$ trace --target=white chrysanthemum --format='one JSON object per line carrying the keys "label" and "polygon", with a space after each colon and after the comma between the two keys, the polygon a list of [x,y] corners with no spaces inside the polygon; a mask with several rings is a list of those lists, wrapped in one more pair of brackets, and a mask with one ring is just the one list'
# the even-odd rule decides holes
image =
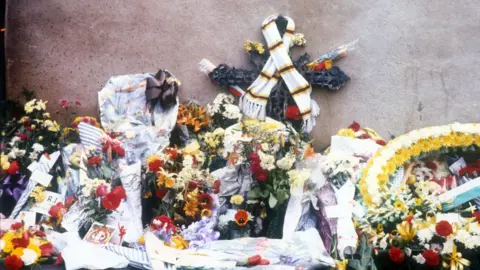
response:
{"label": "white chrysanthemum", "polygon": [[38,257],[37,253],[34,251],[30,249],[27,248],[23,250],[23,254],[21,257],[22,260],[25,266],[31,265],[34,264]]}
{"label": "white chrysanthemum", "polygon": [[20,158],[24,156],[26,152],[25,150],[21,150],[15,147],[13,148],[12,148],[10,152],[8,154],[8,158],[13,159],[15,159]]}
{"label": "white chrysanthemum", "polygon": [[185,155],[183,160],[182,164],[184,168],[189,168],[193,166],[193,160],[192,156],[188,155]]}
{"label": "white chrysanthemum", "polygon": [[239,107],[235,105],[231,104],[224,104],[223,106],[225,110],[222,114],[225,118],[232,119],[240,119],[241,117],[241,113]]}
{"label": "white chrysanthemum", "polygon": [[384,250],[386,249],[388,245],[387,238],[388,235],[384,236],[381,240],[379,244],[379,247]]}
{"label": "white chrysanthemum", "polygon": [[39,152],[39,153],[44,151],[44,149],[43,145],[42,145],[38,143],[34,143],[32,146],[32,148],[35,152]]}
{"label": "white chrysanthemum", "polygon": [[36,152],[32,152],[29,154],[29,158],[33,163],[33,161],[37,161],[38,157],[38,153]]}
{"label": "white chrysanthemum", "polygon": [[271,155],[266,154],[261,151],[257,151],[261,161],[260,165],[262,168],[262,169],[270,171],[270,170],[275,169],[275,158]]}
{"label": "white chrysanthemum", "polygon": [[453,252],[454,243],[453,238],[447,238],[447,240],[445,242],[441,251],[442,254],[449,254]]}
{"label": "white chrysanthemum", "polygon": [[13,146],[15,143],[21,140],[19,136],[16,136],[12,137],[12,138],[9,143],[9,145]]}
{"label": "white chrysanthemum", "polygon": [[430,241],[434,235],[434,233],[431,228],[426,228],[422,229],[417,232],[417,236],[422,243],[426,243]]}
{"label": "white chrysanthemum", "polygon": [[284,170],[288,170],[292,168],[292,167],[295,162],[295,155],[291,153],[287,153],[287,155],[281,159],[276,162],[277,167]]}
{"label": "white chrysanthemum", "polygon": [[426,261],[422,254],[421,253],[419,254],[411,257],[419,264],[424,264]]}
{"label": "white chrysanthemum", "polygon": [[472,249],[476,246],[474,241],[473,240],[472,235],[470,235],[470,233],[463,229],[456,232],[455,239],[456,240],[464,244],[466,248]]}

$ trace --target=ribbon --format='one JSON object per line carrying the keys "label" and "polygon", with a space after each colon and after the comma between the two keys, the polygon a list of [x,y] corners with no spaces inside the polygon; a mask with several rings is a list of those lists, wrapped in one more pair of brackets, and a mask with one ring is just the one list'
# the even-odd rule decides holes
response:
{"label": "ribbon", "polygon": [[150,106],[150,112],[152,112],[154,107],[159,103],[165,109],[169,108],[176,104],[177,100],[176,98],[178,90],[179,82],[175,77],[167,71],[160,69],[155,76],[146,78],[146,92],[145,90],[146,101]]}
{"label": "ribbon", "polygon": [[10,175],[5,178],[5,179],[1,188],[3,194],[7,194],[12,197],[13,197],[16,203],[19,199],[24,190],[25,190],[26,186],[25,176],[21,176],[21,178],[17,181],[13,180],[11,176]]}
{"label": "ribbon", "polygon": [[[457,252],[457,247],[455,244],[451,255],[444,256],[444,261],[442,262],[442,266],[449,269],[454,270],[463,270],[465,265],[466,266],[470,266],[471,262],[469,260],[462,258],[462,254],[459,252]],[[446,262],[449,261],[448,263]]]}

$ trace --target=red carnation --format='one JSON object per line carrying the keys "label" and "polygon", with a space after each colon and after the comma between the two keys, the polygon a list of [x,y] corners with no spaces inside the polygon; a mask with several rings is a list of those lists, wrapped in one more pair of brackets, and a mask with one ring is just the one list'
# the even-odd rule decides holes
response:
{"label": "red carnation", "polygon": [[107,195],[108,191],[108,187],[106,185],[102,184],[98,186],[96,190],[96,196],[99,197],[105,197],[103,196]]}
{"label": "red carnation", "polygon": [[161,169],[163,165],[163,161],[160,159],[154,159],[147,163],[148,167],[148,170],[152,172],[156,172],[160,171],[160,167]]}
{"label": "red carnation", "polygon": [[198,181],[192,180],[194,181],[189,181],[188,185],[188,189],[191,191],[192,190],[194,190],[200,186],[200,183]]}
{"label": "red carnation", "polygon": [[112,193],[108,193],[102,200],[102,205],[105,209],[113,211],[117,209],[120,205],[121,201],[121,198]]}
{"label": "red carnation", "polygon": [[350,124],[349,128],[353,130],[355,132],[359,131],[360,129],[360,124],[355,121],[351,124]]}
{"label": "red carnation", "polygon": [[206,209],[211,209],[213,205],[213,198],[207,193],[202,193],[198,198],[198,202],[201,208]]}
{"label": "red carnation", "polygon": [[58,203],[52,206],[51,207],[49,210],[49,215],[55,218],[59,218],[63,216],[64,213],[65,215],[66,210],[62,202],[58,202]]}
{"label": "red carnation", "polygon": [[14,248],[22,247],[23,248],[27,248],[29,244],[29,236],[28,232],[25,231],[20,238],[15,238],[11,241]]}
{"label": "red carnation", "polygon": [[97,165],[101,163],[101,161],[100,157],[96,156],[93,157],[92,156],[89,160],[88,158],[88,165],[93,166],[93,165]]}
{"label": "red carnation", "polygon": [[249,158],[251,162],[254,161],[260,161],[260,159],[259,155],[255,152],[251,152],[249,155]]}
{"label": "red carnation", "polygon": [[82,104],[80,100],[76,100],[74,101],[76,105],[80,107]]}
{"label": "red carnation", "polygon": [[120,198],[121,199],[126,199],[127,197],[125,189],[124,190],[123,186],[117,186],[113,188],[111,192],[112,193],[116,196]]}
{"label": "red carnation", "polygon": [[118,154],[119,157],[123,157],[125,156],[125,152],[124,148],[119,145],[114,145],[112,148],[113,151]]}
{"label": "red carnation", "polygon": [[44,244],[43,244],[39,246],[39,247],[41,251],[41,256],[43,257],[47,257],[51,256],[54,252],[54,250],[53,245],[49,242]]}
{"label": "red carnation", "polygon": [[36,230],[34,234],[36,236],[41,238],[45,238],[46,236],[45,232],[38,230]]}
{"label": "red carnation", "polygon": [[10,255],[5,258],[4,266],[5,266],[7,270],[20,270],[23,266],[23,261],[18,257],[14,255]]}
{"label": "red carnation", "polygon": [[440,258],[438,254],[432,250],[427,250],[422,253],[424,254],[422,254],[426,261],[426,264],[430,266],[436,266],[440,264]]}
{"label": "red carnation", "polygon": [[21,222],[17,222],[13,224],[12,223],[11,228],[12,230],[16,230],[22,228],[23,228],[23,223]]}
{"label": "red carnation", "polygon": [[176,227],[173,222],[169,217],[162,215],[163,216],[158,216],[154,218],[152,222],[151,227],[154,230],[160,230],[164,228],[168,231],[171,231],[176,232]]}
{"label": "red carnation", "polygon": [[168,189],[158,189],[156,192],[156,195],[161,201],[167,193],[168,191]]}
{"label": "red carnation", "polygon": [[445,220],[438,222],[435,228],[438,235],[439,234],[441,236],[446,237],[452,234],[453,233],[453,229],[451,224],[447,221],[443,221]]}
{"label": "red carnation", "polygon": [[298,106],[294,105],[289,105],[286,110],[285,112],[285,116],[289,119],[296,120],[301,120],[300,113]]}
{"label": "red carnation", "polygon": [[404,262],[405,256],[405,255],[401,249],[396,247],[392,247],[389,251],[389,256],[392,261],[398,264],[402,264]]}
{"label": "red carnation", "polygon": [[12,175],[17,173],[20,167],[18,162],[17,161],[13,161],[10,165],[10,166],[7,171],[8,171],[8,173]]}
{"label": "red carnation", "polygon": [[220,180],[216,180],[214,183],[214,187],[213,185],[214,191],[213,190],[214,194],[216,194],[220,192],[221,183]]}

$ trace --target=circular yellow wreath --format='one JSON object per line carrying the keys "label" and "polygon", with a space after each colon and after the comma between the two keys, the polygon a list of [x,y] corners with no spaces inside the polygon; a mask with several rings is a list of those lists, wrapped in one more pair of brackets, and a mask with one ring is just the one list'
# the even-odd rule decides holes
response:
{"label": "circular yellow wreath", "polygon": [[401,166],[402,166],[411,159],[417,157],[423,153],[439,150],[442,148],[455,147],[468,147],[474,145],[480,147],[480,124],[473,123],[467,124],[460,124],[457,123],[449,125],[430,127],[412,131],[406,134],[400,136],[391,141],[385,146],[378,150],[368,162],[362,174],[362,177],[359,183],[360,187],[360,192],[366,205],[370,206],[379,205],[388,191],[387,185],[389,182],[389,177]]}

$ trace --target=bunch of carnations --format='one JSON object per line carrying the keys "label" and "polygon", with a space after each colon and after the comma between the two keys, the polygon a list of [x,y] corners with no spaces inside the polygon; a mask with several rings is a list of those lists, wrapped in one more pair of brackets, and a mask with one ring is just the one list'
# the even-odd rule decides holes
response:
{"label": "bunch of carnations", "polygon": [[52,256],[54,252],[53,245],[48,241],[44,232],[39,230],[25,228],[23,223],[18,222],[13,224],[12,223],[10,230],[0,233],[0,257],[4,259],[4,267],[8,270],[18,270],[24,267],[31,267],[42,261],[46,260]]}
{"label": "bunch of carnations", "polygon": [[125,190],[121,185],[116,186],[110,190],[110,185],[105,180],[93,179],[88,181],[86,186],[82,190],[82,195],[81,199],[84,203],[84,212],[87,213],[88,217],[94,221],[104,223],[107,216],[117,209],[120,205],[123,199],[126,199],[127,197]]}
{"label": "bunch of carnations", "polygon": [[113,158],[120,157],[120,158],[125,156],[125,150],[122,146],[121,142],[117,139],[111,137],[111,135],[105,135],[107,136],[103,136],[100,140],[102,147],[102,152],[106,153],[107,159],[107,160],[111,160]]}

